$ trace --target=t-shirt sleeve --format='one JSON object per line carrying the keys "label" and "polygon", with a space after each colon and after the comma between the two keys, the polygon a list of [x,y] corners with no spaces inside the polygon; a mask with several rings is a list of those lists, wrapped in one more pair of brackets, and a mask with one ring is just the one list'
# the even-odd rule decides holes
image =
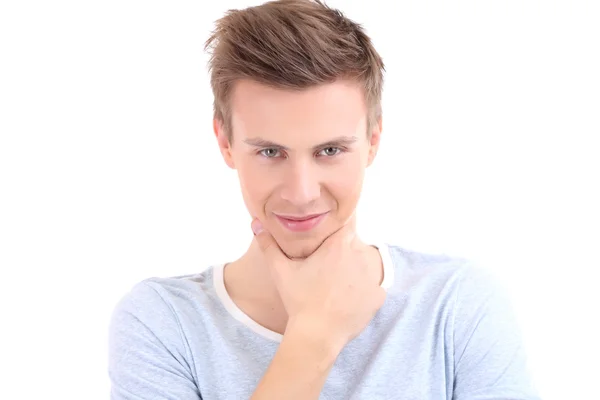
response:
{"label": "t-shirt sleeve", "polygon": [[172,400],[197,400],[201,399],[191,371],[189,347],[185,343],[177,317],[171,308],[163,299],[151,282],[142,282],[133,287],[131,292],[124,296],[113,311],[109,331],[109,376],[111,384],[111,400],[147,400],[151,399]]}
{"label": "t-shirt sleeve", "polygon": [[528,368],[519,326],[506,290],[486,271],[476,266],[470,265],[463,272],[457,292],[454,313],[454,361],[455,375],[453,400],[536,400],[540,399],[533,385]]}

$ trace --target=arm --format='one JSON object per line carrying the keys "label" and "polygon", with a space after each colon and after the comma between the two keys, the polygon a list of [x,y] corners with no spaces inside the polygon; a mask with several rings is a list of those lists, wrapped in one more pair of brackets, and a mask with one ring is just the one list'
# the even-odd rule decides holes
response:
{"label": "arm", "polygon": [[253,395],[252,400],[281,399],[291,400],[300,399],[305,400],[318,399],[329,372],[342,349],[348,342],[360,334],[383,304],[386,296],[385,290],[379,285],[379,279],[374,279],[371,261],[364,250],[355,242],[354,219],[326,239],[319,249],[304,260],[292,260],[283,253],[270,233],[264,230],[260,221],[253,219],[252,226],[257,241],[268,265],[275,285],[289,318],[281,345]]}
{"label": "arm", "polygon": [[[303,400],[318,399],[323,386],[341,348],[324,335],[309,333],[307,324],[291,322],[287,328],[281,343],[270,365],[250,400],[282,399],[291,400]],[[309,332],[327,332],[326,329],[314,329]]]}
{"label": "arm", "polygon": [[455,375],[453,400],[539,400],[530,377],[527,365],[526,356],[521,339],[520,330],[508,297],[503,288],[498,285],[490,275],[481,269],[469,267],[463,273],[457,295],[454,311],[454,355]]}
{"label": "arm", "polygon": [[109,332],[109,375],[111,383],[111,400],[145,400],[152,399],[187,400],[200,400],[201,398],[187,362],[190,358],[187,348],[184,344],[177,319],[170,307],[148,283],[140,283],[118,303],[112,315]]}

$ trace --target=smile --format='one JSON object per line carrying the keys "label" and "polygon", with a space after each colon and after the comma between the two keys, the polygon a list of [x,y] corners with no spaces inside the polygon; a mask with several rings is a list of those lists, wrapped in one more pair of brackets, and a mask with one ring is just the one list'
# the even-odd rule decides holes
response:
{"label": "smile", "polygon": [[275,214],[280,223],[287,229],[294,232],[304,232],[308,231],[312,229],[320,223],[329,212],[319,214],[314,214],[303,216],[287,216],[279,215]]}

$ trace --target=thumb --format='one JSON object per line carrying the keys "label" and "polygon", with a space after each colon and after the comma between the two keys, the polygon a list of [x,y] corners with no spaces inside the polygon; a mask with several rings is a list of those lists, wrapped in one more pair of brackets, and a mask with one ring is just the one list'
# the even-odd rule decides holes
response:
{"label": "thumb", "polygon": [[287,256],[281,249],[271,234],[263,227],[261,222],[257,219],[253,219],[251,226],[255,236],[255,241],[257,242],[262,254],[265,264],[270,272],[272,278],[277,288],[281,287],[281,282],[286,280],[286,273],[288,264],[290,260]]}
{"label": "thumb", "polygon": [[265,230],[262,224],[259,220],[255,218],[251,224],[252,231],[254,232],[255,238],[261,250],[268,260],[279,259],[283,258],[284,255],[273,237],[269,232]]}

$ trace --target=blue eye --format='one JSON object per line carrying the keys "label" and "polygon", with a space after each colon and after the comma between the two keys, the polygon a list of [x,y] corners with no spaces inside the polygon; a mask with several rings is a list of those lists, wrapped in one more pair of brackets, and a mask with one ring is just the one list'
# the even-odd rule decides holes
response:
{"label": "blue eye", "polygon": [[342,152],[342,149],[341,149],[337,147],[327,147],[325,148],[319,152],[319,154],[324,153],[325,156],[330,157],[334,156]]}
{"label": "blue eye", "polygon": [[[329,158],[333,157],[345,151],[343,148],[330,146],[324,148],[317,153],[317,156],[321,156]],[[281,150],[277,148],[264,148],[257,153],[266,158],[274,158],[281,157]]]}
{"label": "blue eye", "polygon": [[279,151],[278,149],[274,148],[268,148],[260,151],[259,153],[267,158],[273,158],[277,156]]}

